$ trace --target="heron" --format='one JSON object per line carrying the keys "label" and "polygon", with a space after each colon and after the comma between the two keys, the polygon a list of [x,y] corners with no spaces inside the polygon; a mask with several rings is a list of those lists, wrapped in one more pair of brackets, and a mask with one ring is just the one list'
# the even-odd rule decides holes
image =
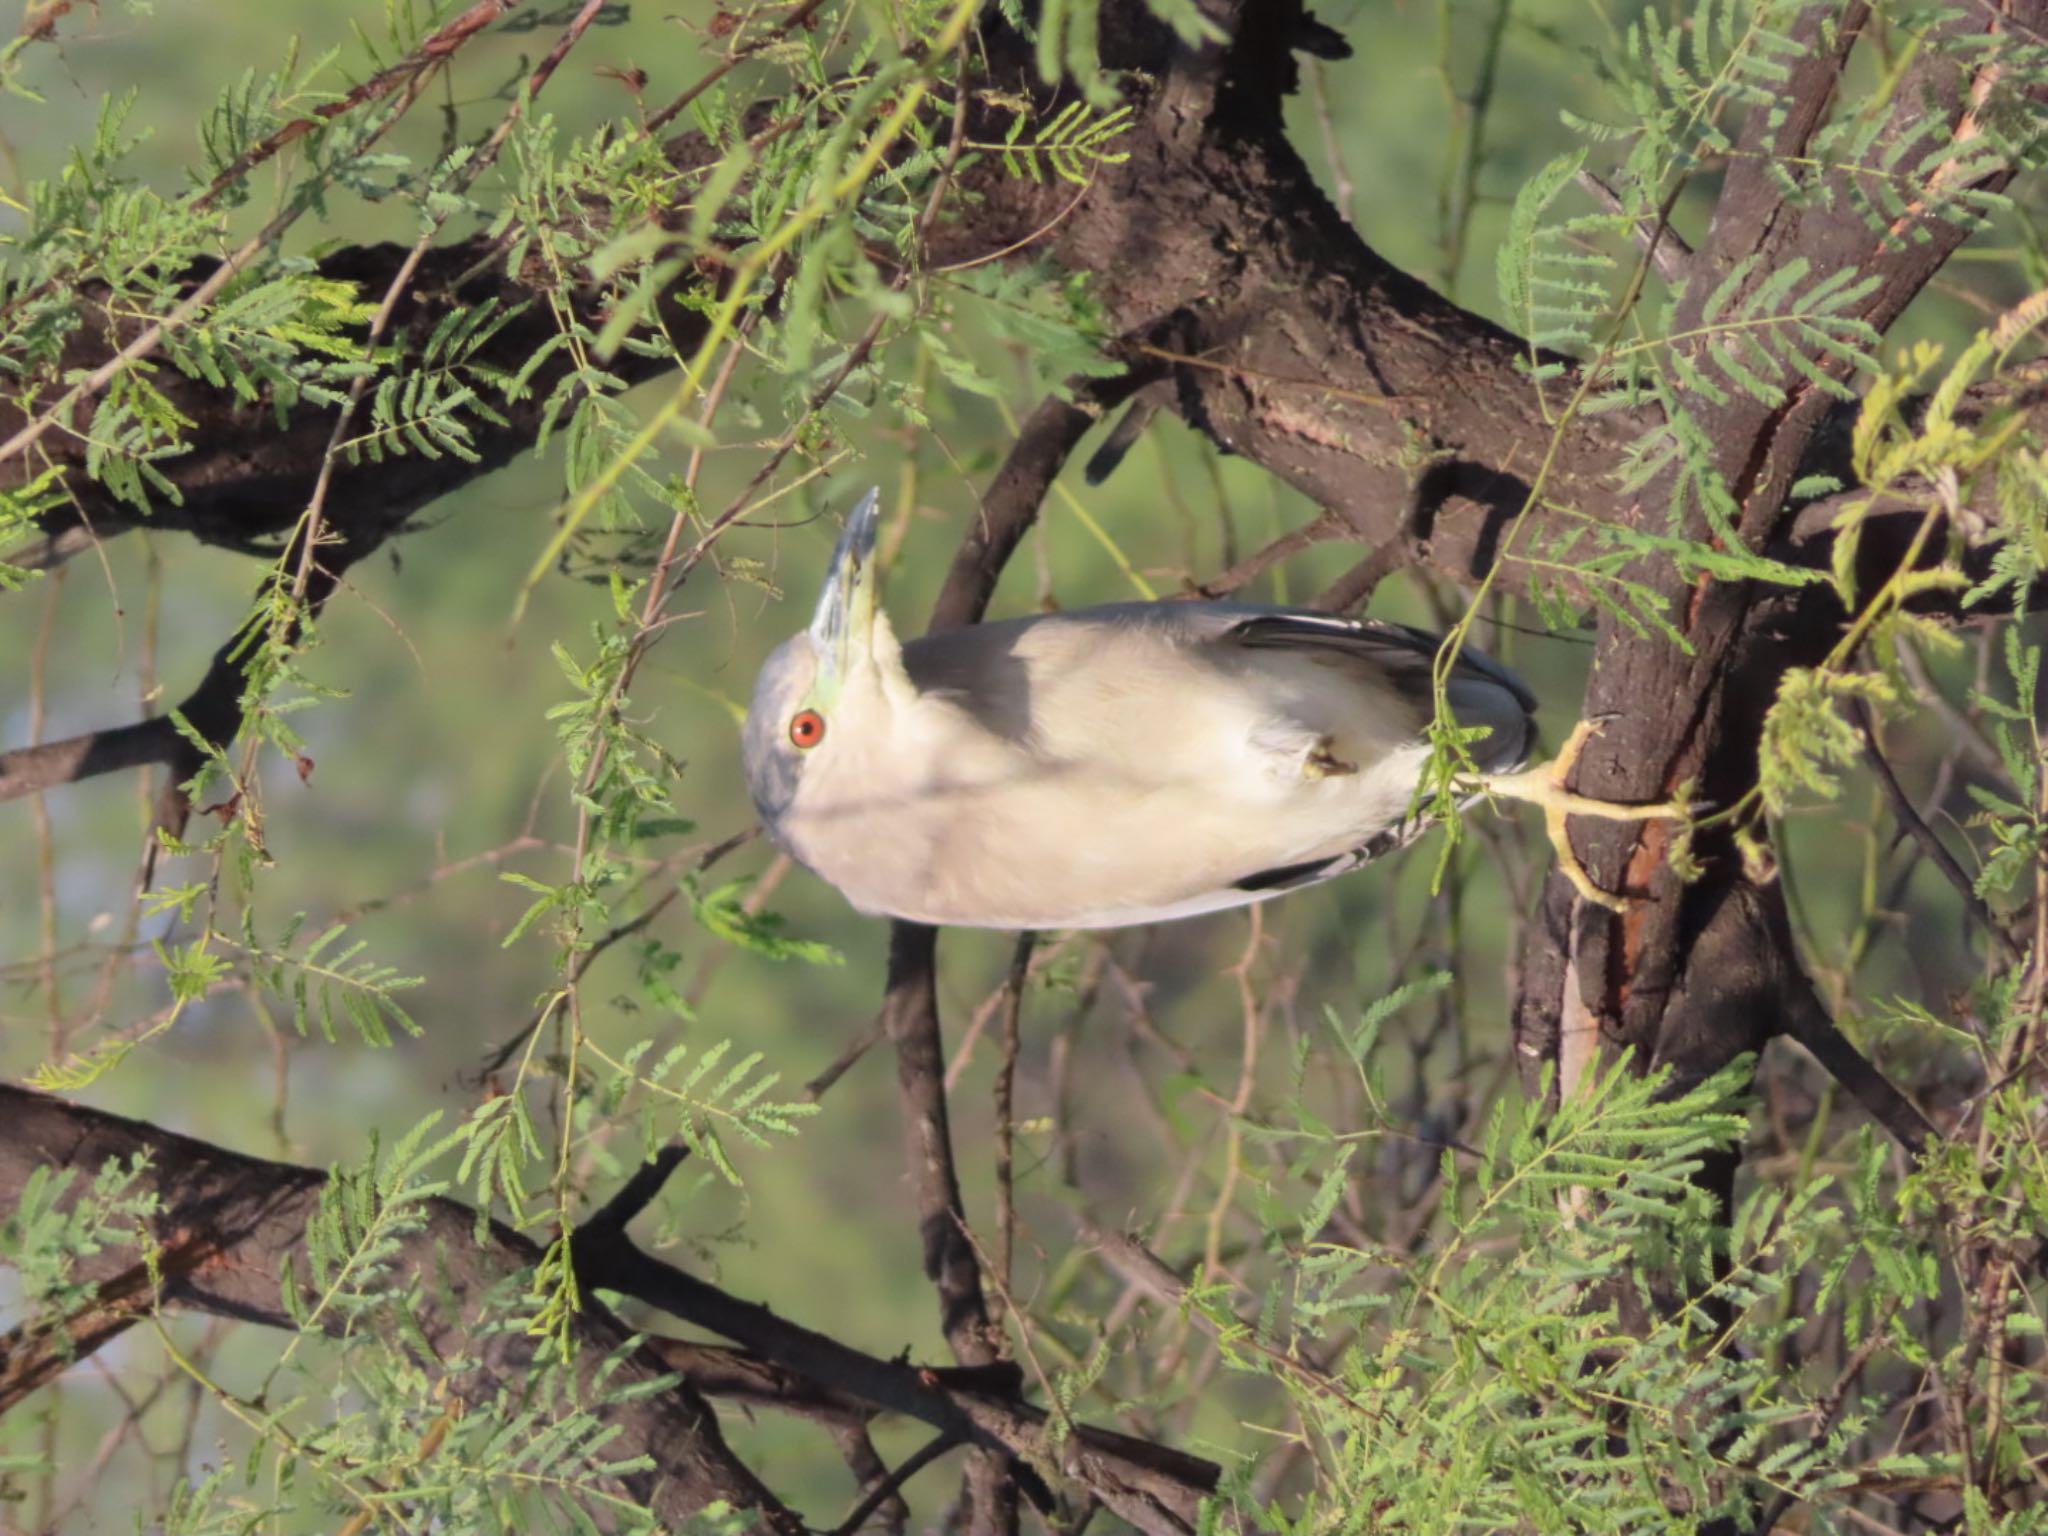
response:
{"label": "heron", "polygon": [[[744,773],[770,840],[840,891],[859,912],[935,925],[1041,930],[1109,928],[1184,918],[1267,900],[1353,871],[1408,843],[1430,825],[1416,794],[1431,758],[1439,636],[1398,624],[1233,601],[1126,602],[989,622],[900,642],[881,605],[874,556],[880,500],[872,490],[846,519],[810,626],[776,648],[759,672],[743,734]],[[1535,738],[1535,696],[1506,666],[1467,647],[1451,660],[1441,691],[1459,727],[1478,729],[1458,791],[1540,804],[1564,869],[1588,899],[1617,906],[1580,868],[1563,834],[1569,813],[1636,821],[1685,814],[1682,805],[1619,805],[1566,792],[1565,774],[1592,727],[1581,725],[1552,765],[1524,769]]]}

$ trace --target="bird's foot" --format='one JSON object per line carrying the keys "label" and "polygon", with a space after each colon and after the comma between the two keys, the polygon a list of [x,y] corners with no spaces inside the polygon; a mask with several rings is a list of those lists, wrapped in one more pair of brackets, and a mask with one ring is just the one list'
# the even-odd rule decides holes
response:
{"label": "bird's foot", "polygon": [[1553,761],[1511,773],[1479,776],[1473,786],[1489,795],[1536,805],[1544,811],[1547,834],[1557,854],[1560,870],[1583,899],[1617,913],[1627,910],[1627,900],[1604,890],[1595,884],[1570,845],[1566,818],[1579,815],[1613,821],[1638,822],[1663,819],[1690,820],[1699,807],[1681,799],[1646,805],[1623,804],[1571,793],[1565,786],[1587,742],[1600,733],[1603,721],[1591,719],[1578,722]]}
{"label": "bird's foot", "polygon": [[1314,781],[1330,777],[1348,776],[1357,773],[1357,765],[1338,757],[1334,749],[1335,741],[1334,736],[1322,736],[1304,759],[1301,773],[1304,779]]}

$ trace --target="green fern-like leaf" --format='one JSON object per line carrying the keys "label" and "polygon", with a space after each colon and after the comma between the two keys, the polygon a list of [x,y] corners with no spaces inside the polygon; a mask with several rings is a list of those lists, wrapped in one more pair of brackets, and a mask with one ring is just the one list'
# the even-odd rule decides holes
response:
{"label": "green fern-like leaf", "polygon": [[423,1032],[398,1000],[400,994],[421,984],[422,978],[400,974],[395,968],[365,957],[367,940],[347,941],[347,924],[332,923],[301,949],[292,948],[305,925],[305,913],[296,914],[275,943],[266,945],[255,933],[252,916],[246,915],[239,947],[246,958],[252,982],[290,1003],[294,1028],[304,1037],[316,1027],[330,1044],[337,1039],[336,1022],[345,1020],[365,1044],[381,1047],[391,1044],[394,1031],[417,1037]]}
{"label": "green fern-like leaf", "polygon": [[1114,141],[1131,127],[1132,113],[1127,105],[1099,111],[1084,101],[1070,101],[1050,120],[1037,125],[1026,108],[1017,106],[1010,126],[1000,144],[974,144],[969,147],[999,153],[1008,174],[1043,184],[1053,177],[1081,186],[1089,185],[1098,166],[1127,162],[1128,153],[1111,148]]}

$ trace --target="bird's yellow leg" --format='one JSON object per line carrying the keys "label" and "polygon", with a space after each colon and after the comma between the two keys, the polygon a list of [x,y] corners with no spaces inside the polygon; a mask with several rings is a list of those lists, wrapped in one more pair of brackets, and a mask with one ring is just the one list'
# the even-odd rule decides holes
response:
{"label": "bird's yellow leg", "polygon": [[1553,761],[1511,773],[1478,776],[1468,782],[1485,794],[1535,805],[1543,809],[1547,834],[1557,854],[1560,869],[1583,899],[1616,912],[1626,911],[1627,901],[1596,886],[1570,845],[1566,818],[1579,815],[1614,821],[1636,822],[1660,819],[1689,819],[1695,808],[1680,800],[1647,805],[1622,804],[1574,794],[1564,787],[1586,743],[1600,732],[1601,723],[1595,719],[1578,722]]}

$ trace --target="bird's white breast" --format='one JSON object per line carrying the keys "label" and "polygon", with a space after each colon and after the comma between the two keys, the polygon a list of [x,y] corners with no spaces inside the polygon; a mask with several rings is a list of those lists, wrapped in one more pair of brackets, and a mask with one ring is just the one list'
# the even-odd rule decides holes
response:
{"label": "bird's white breast", "polygon": [[886,701],[887,727],[806,768],[806,791],[781,830],[793,852],[865,910],[923,921],[1010,927],[1095,926],[1185,915],[1257,899],[1234,883],[1266,870],[1342,853],[1403,818],[1423,759],[1416,706],[1358,667],[1331,668],[1306,652],[1256,652],[1194,644],[1161,627],[1038,624],[995,636],[1000,651],[958,645],[918,683],[925,693]]}

